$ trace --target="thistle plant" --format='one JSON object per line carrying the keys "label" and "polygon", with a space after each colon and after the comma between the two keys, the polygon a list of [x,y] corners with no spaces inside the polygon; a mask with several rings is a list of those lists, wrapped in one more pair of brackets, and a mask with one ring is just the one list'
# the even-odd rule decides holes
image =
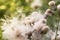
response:
{"label": "thistle plant", "polygon": [[59,5],[60,1],[58,0],[0,0],[0,21],[1,19],[0,24],[1,24],[0,27],[0,40],[60,40],[60,26],[59,28],[60,24],[60,3]]}

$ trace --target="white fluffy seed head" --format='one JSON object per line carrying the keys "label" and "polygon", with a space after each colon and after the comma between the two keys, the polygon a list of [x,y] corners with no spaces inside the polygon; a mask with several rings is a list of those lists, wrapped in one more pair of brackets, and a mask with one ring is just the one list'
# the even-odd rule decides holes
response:
{"label": "white fluffy seed head", "polygon": [[50,6],[55,6],[56,2],[55,4],[55,1],[51,1],[47,4]]}
{"label": "white fluffy seed head", "polygon": [[53,13],[51,9],[47,9],[45,13],[45,15],[52,16]]}
{"label": "white fluffy seed head", "polygon": [[50,12],[51,10],[52,9],[47,9],[46,12]]}
{"label": "white fluffy seed head", "polygon": [[34,20],[32,19],[28,19],[30,20],[25,20],[21,22],[26,25],[30,25],[34,23]]}
{"label": "white fluffy seed head", "polygon": [[31,23],[34,22],[34,19],[30,17],[26,17],[25,20],[26,21],[30,21]]}
{"label": "white fluffy seed head", "polygon": [[[40,31],[40,29],[42,29],[42,28],[45,30],[45,28],[42,27],[46,25],[46,23],[43,23],[46,22],[46,21],[43,16],[42,14],[40,14],[40,12],[33,12],[31,15],[25,18],[24,20],[20,20],[16,18],[13,18],[12,20],[10,20],[11,23],[10,23],[10,25],[9,24],[5,31],[4,31],[4,34],[6,36],[6,35],[9,35],[9,36],[7,36],[9,40],[10,39],[10,40],[19,40],[20,38],[15,38],[15,36],[20,37],[24,39],[23,37],[25,37],[27,39],[26,37],[27,35],[25,35],[27,33],[29,34],[30,32],[33,32],[35,28],[37,31]],[[34,22],[33,26],[30,26],[29,24]],[[22,37],[19,35],[21,33],[21,35],[24,36]],[[10,28],[12,26],[13,28]],[[25,23],[26,25],[23,24]],[[14,28],[16,28],[15,30]],[[14,38],[12,39],[12,37]],[[44,21],[44,22],[43,22]],[[22,40],[22,39],[21,40]]]}
{"label": "white fluffy seed head", "polygon": [[48,26],[44,26],[42,29],[43,32],[47,32],[49,29],[49,27]]}
{"label": "white fluffy seed head", "polygon": [[47,20],[45,19],[41,19],[38,21],[42,21],[40,22],[44,24],[45,23],[46,25]]}
{"label": "white fluffy seed head", "polygon": [[42,27],[43,26],[38,26],[35,28],[36,31],[40,31]]}
{"label": "white fluffy seed head", "polygon": [[31,5],[31,8],[36,9],[42,6],[41,0],[34,0]]}
{"label": "white fluffy seed head", "polygon": [[57,6],[57,10],[60,11],[60,4],[58,5]]}
{"label": "white fluffy seed head", "polygon": [[30,16],[32,20],[33,18],[34,22],[36,22],[41,19],[44,19],[44,15],[43,14],[42,15],[40,11],[38,12],[35,11],[33,12],[32,13]]}

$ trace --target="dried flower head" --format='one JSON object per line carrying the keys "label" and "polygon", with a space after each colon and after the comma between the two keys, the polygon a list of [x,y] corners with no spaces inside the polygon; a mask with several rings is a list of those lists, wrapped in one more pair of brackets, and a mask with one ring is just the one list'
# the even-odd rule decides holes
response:
{"label": "dried flower head", "polygon": [[45,13],[45,15],[52,16],[53,15],[53,11],[51,9],[47,9]]}
{"label": "dried flower head", "polygon": [[47,4],[50,6],[55,6],[56,2],[55,4],[55,1],[51,1]]}
{"label": "dried flower head", "polygon": [[57,10],[60,11],[60,4],[58,5],[57,6]]}
{"label": "dried flower head", "polygon": [[41,0],[34,0],[31,5],[31,8],[36,9],[42,6]]}
{"label": "dried flower head", "polygon": [[44,34],[48,32],[49,28],[48,26],[44,26],[41,30],[41,34]]}

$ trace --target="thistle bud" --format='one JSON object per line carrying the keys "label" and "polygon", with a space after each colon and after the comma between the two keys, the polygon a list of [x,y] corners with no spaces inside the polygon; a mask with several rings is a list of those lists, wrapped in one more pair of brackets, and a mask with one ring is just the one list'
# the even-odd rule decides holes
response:
{"label": "thistle bud", "polygon": [[57,10],[60,11],[60,4],[58,5],[57,6]]}
{"label": "thistle bud", "polygon": [[37,30],[38,32],[42,30],[40,29],[43,27],[40,27],[36,28],[36,32]]}
{"label": "thistle bud", "polygon": [[52,16],[53,15],[53,11],[51,9],[47,9],[45,13],[45,15]]}
{"label": "thistle bud", "polygon": [[49,28],[48,26],[44,26],[41,31],[41,34],[44,34],[48,32]]}
{"label": "thistle bud", "polygon": [[32,35],[33,32],[30,32],[25,35],[28,35],[28,39],[30,39]]}
{"label": "thistle bud", "polygon": [[51,1],[47,4],[50,6],[55,6],[56,2],[55,4],[55,1]]}
{"label": "thistle bud", "polygon": [[31,5],[31,8],[36,9],[42,6],[42,4],[40,0],[34,0]]}

